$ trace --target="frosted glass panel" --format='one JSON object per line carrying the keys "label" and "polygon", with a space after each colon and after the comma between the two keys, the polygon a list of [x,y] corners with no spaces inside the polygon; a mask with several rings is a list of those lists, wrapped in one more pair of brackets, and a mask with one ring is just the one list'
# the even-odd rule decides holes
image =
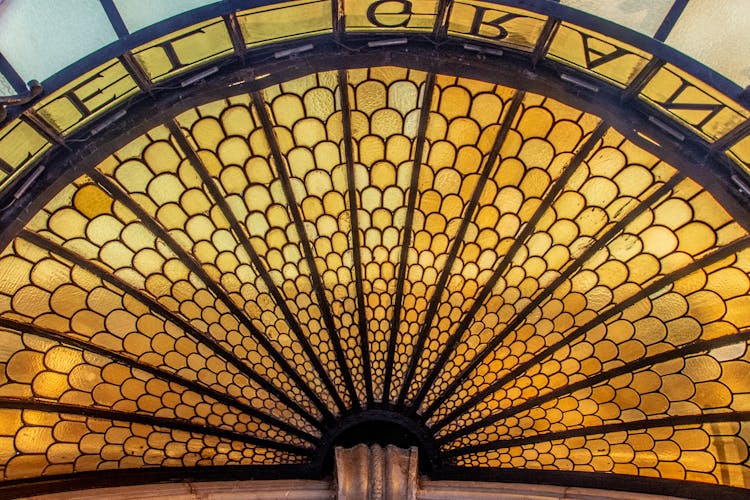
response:
{"label": "frosted glass panel", "polygon": [[41,81],[101,47],[115,41],[117,37],[100,3],[96,0],[76,0],[72,2],[65,2],[57,0],[6,0],[0,7],[0,50],[25,81],[36,79]]}
{"label": "frosted glass panel", "polygon": [[589,13],[627,27],[650,36],[654,35],[674,2],[674,0],[609,0],[605,1],[597,0],[562,0],[560,3]]}
{"label": "frosted glass panel", "polygon": [[5,96],[12,95],[16,94],[10,83],[0,74],[0,96]]}
{"label": "frosted glass panel", "polygon": [[746,0],[691,0],[688,4],[666,41],[670,45],[703,63],[744,87],[750,83],[750,60],[748,56],[750,49],[750,2]]}
{"label": "frosted glass panel", "polygon": [[122,17],[127,28],[131,33],[156,23],[162,20],[204,5],[215,3],[210,0],[115,0],[115,4]]}

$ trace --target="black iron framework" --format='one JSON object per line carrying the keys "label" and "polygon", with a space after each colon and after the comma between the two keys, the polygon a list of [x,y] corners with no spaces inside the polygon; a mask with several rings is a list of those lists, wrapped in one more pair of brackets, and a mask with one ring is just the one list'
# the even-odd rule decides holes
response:
{"label": "black iron framework", "polygon": [[[202,383],[42,327],[0,317],[0,328],[31,334],[90,351],[218,401],[296,437],[311,446],[305,447],[179,420],[47,402],[0,400],[0,408],[35,409],[140,423],[227,438],[308,457],[309,463],[292,466],[245,467],[236,469],[188,468],[134,475],[129,470],[114,473],[114,484],[135,484],[158,479],[264,477],[318,477],[325,472],[330,451],[350,429],[371,422],[384,422],[406,432],[426,455],[433,479],[533,480],[557,484],[608,487],[697,497],[718,492],[730,498],[742,498],[746,490],[640,478],[636,481],[613,474],[590,474],[456,467],[451,460],[462,455],[556,439],[656,427],[750,420],[750,411],[668,417],[581,428],[447,449],[442,445],[555,398],[646,367],[750,340],[748,330],[705,341],[694,341],[669,352],[649,356],[538,396],[438,436],[448,424],[528,369],[637,302],[673,285],[686,275],[726,259],[750,246],[750,236],[734,241],[657,280],[522,363],[430,424],[436,411],[471,374],[473,370],[549,296],[637,218],[669,194],[688,175],[702,182],[746,228],[750,226],[745,199],[727,179],[737,171],[722,155],[750,130],[747,121],[711,145],[687,131],[688,140],[680,142],[644,119],[646,106],[633,100],[651,76],[669,60],[697,69],[693,73],[707,75],[704,68],[643,37],[556,4],[545,5],[544,13],[551,15],[536,50],[530,55],[513,54],[506,60],[469,55],[446,36],[446,21],[452,2],[441,2],[432,39],[406,34],[407,48],[371,48],[366,45],[375,35],[348,34],[341,26],[341,5],[332,1],[334,35],[315,38],[315,50],[303,58],[268,62],[271,49],[248,50],[233,37],[236,60],[226,63],[199,88],[153,88],[144,75],[134,75],[140,87],[150,93],[128,102],[128,114],[96,137],[83,138],[96,121],[66,139],[47,129],[31,109],[22,118],[61,146],[44,157],[46,168],[35,184],[20,192],[20,181],[0,199],[6,209],[0,217],[0,246],[18,237],[84,269],[132,297],[184,331],[311,424],[321,434],[321,438]],[[422,93],[400,255],[382,402],[373,396],[363,282],[357,195],[354,177],[355,161],[347,69],[393,63],[429,71]],[[534,231],[540,219],[612,125],[635,143],[684,169],[655,190],[605,232],[486,344],[424,411],[419,410],[447,362],[495,286]],[[527,92],[536,92],[591,111],[604,119],[572,157],[561,176],[552,183],[530,220],[523,226],[442,351],[411,401],[407,396],[444,291],[487,180],[500,160],[499,154]],[[22,227],[56,190],[80,174],[88,174],[99,187],[127,208],[181,260],[232,313],[322,415],[319,419],[223,344],[110,271],[55,242]],[[260,91],[272,84],[308,74],[312,70],[337,69],[346,170],[359,332],[367,400],[359,401],[323,283],[272,122]],[[428,304],[404,378],[399,382],[392,372],[400,328],[407,255],[412,243],[417,189],[437,73],[465,75],[519,89],[504,110],[500,130],[490,150]],[[231,227],[234,236],[244,248],[335,405],[337,416],[281,353],[221,284],[212,280],[195,254],[183,248],[160,222],[140,207],[123,189],[93,168],[102,158],[154,124],[165,123]],[[260,121],[301,243],[313,287],[347,392],[340,393],[306,336],[214,179],[174,117],[195,105],[248,92]],[[568,85],[557,78],[558,65],[544,59],[548,41],[563,19],[596,28],[647,48],[656,56],[625,89],[605,87],[596,95]],[[228,1],[191,12],[130,35],[111,0],[101,0],[121,41],[76,65],[75,71],[116,54],[129,61],[130,50],[161,32],[219,15],[233,25],[235,10],[257,6],[254,2]],[[46,480],[0,484],[0,495],[14,495],[33,482],[51,491],[88,484],[96,475],[83,474]],[[671,12],[656,37],[664,37],[680,14]],[[15,85],[18,80],[0,54],[0,72]],[[68,78],[70,69],[49,79],[52,90]],[[738,89],[719,79],[716,86],[736,95]],[[638,129],[661,143],[657,145],[636,135]],[[521,8],[532,8],[526,1],[504,2]],[[10,173],[13,167],[0,163],[0,170]]]}

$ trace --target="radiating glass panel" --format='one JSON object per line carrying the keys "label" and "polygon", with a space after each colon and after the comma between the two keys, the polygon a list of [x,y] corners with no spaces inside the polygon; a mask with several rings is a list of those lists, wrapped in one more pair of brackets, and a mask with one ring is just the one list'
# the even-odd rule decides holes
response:
{"label": "radiating glass panel", "polygon": [[454,2],[450,14],[448,29],[449,34],[474,38],[483,41],[530,52],[535,46],[544,26],[547,17],[532,12],[487,2],[463,0]]}
{"label": "radiating glass panel", "polygon": [[124,22],[129,32],[134,32],[163,20],[201,6],[216,3],[216,0],[114,0],[114,3]]}
{"label": "radiating glass panel", "polygon": [[710,140],[714,140],[724,135],[750,117],[750,111],[735,102],[724,95],[717,92],[711,87],[670,64],[665,64],[644,88],[640,95],[645,100],[661,111],[666,113]]}
{"label": "radiating glass panel", "polygon": [[672,6],[675,0],[609,0],[605,1],[597,0],[560,0],[561,4],[586,12],[650,36],[655,34]]}
{"label": "radiating glass panel", "polygon": [[303,37],[328,32],[332,30],[331,4],[330,0],[295,0],[290,2],[283,2],[249,10],[237,12],[237,18],[246,45],[250,47],[272,42]]}
{"label": "radiating glass panel", "polygon": [[613,38],[604,36],[568,23],[563,23],[556,32],[548,51],[548,57],[577,67],[596,76],[604,78],[622,87],[630,83],[651,58],[650,54]]}
{"label": "radiating glass panel", "polygon": [[413,0],[409,1],[403,0],[343,0],[346,28],[349,31],[377,30],[381,31],[391,29],[425,31],[431,31],[434,27],[438,4],[437,0]]}
{"label": "radiating glass panel", "polygon": [[[223,213],[216,207],[212,212],[223,221],[214,228],[205,223],[196,228],[206,233],[194,244],[193,252],[215,278],[221,282],[281,354],[291,360],[299,373],[333,412],[337,411],[334,402],[303,348],[297,335],[305,335],[316,355],[326,367],[333,357],[327,332],[323,328],[321,314],[310,284],[308,267],[270,151],[266,135],[249,102],[249,96],[244,95],[229,101],[220,101],[180,115],[178,120],[211,179],[224,193],[233,216],[249,239],[250,248],[246,248],[229,229]],[[255,267],[251,251],[262,263],[262,269]],[[336,364],[330,377],[337,380]],[[175,229],[183,223],[178,220],[174,220]],[[293,107],[289,112],[298,112],[299,108]]]}
{"label": "radiating glass panel", "polygon": [[38,114],[60,133],[69,134],[90,120],[95,118],[124,100],[138,92],[139,88],[133,78],[120,61],[114,60],[84,75],[47,97],[34,107]]}
{"label": "radiating glass panel", "polygon": [[4,2],[0,7],[0,50],[23,79],[27,81],[34,79],[42,81],[76,61],[104,46],[118,39],[99,0],[77,0],[72,4],[55,0],[18,1],[13,0]]}
{"label": "radiating glass panel", "polygon": [[748,30],[748,19],[750,19],[750,2],[734,0],[690,0],[665,42],[706,65],[744,87],[750,84],[750,61],[747,56],[750,45],[750,30]]}
{"label": "radiating glass panel", "polygon": [[233,47],[226,25],[222,19],[213,19],[171,34],[134,50],[135,58],[143,68],[149,78],[156,81],[171,77],[208,62],[233,52]]}

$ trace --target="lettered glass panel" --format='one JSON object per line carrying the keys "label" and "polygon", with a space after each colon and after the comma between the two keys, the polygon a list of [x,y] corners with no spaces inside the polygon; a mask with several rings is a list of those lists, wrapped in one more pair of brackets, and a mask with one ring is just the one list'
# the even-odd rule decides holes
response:
{"label": "lettered glass panel", "polygon": [[730,148],[727,154],[744,168],[750,176],[750,136],[747,136]]}
{"label": "lettered glass panel", "polygon": [[48,149],[51,145],[43,136],[28,124],[20,119],[16,119],[8,124],[5,128],[0,129],[0,158],[11,170],[16,170],[38,158],[42,153]]}
{"label": "lettered glass panel", "polygon": [[250,47],[280,41],[330,32],[332,28],[331,5],[330,0],[319,0],[315,1],[300,0],[289,2],[282,2],[264,7],[241,11],[236,14],[246,45]]}
{"label": "lettered glass panel", "polygon": [[651,58],[650,54],[620,41],[580,27],[569,23],[562,23],[555,34],[548,51],[549,58],[578,68],[595,76],[603,78],[621,87],[629,85]]}
{"label": "lettered glass panel", "polygon": [[81,126],[105,112],[139,91],[138,86],[130,74],[121,62],[117,60],[113,60],[67,85],[44,100],[34,108],[40,116],[56,130],[62,134],[69,134]]}
{"label": "lettered glass panel", "polygon": [[667,64],[651,79],[640,94],[641,98],[661,111],[711,141],[718,139],[750,117],[750,112],[735,102],[704,83],[688,75],[671,64]]}
{"label": "lettered glass panel", "polygon": [[351,31],[359,31],[376,30],[380,32],[387,30],[420,31],[433,31],[438,8],[438,0],[343,0],[346,30]]}
{"label": "lettered glass panel", "polygon": [[233,52],[233,46],[225,22],[221,19],[213,19],[174,33],[138,48],[133,51],[135,58],[150,79],[154,81],[159,81],[179,74]]}
{"label": "lettered glass panel", "polygon": [[528,52],[534,49],[545,24],[546,17],[532,12],[487,2],[461,0],[454,2],[450,14],[448,29],[449,34],[458,36],[474,38],[480,41],[492,43]]}

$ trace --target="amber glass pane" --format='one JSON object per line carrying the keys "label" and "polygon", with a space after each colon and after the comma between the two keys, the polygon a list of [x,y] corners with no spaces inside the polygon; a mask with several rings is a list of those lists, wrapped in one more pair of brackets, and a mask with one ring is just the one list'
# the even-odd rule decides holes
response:
{"label": "amber glass pane", "polygon": [[393,299],[397,285],[397,269],[413,165],[413,142],[417,133],[420,111],[420,98],[426,75],[421,72],[391,67],[348,71],[350,103],[352,110],[352,128],[360,235],[365,312],[368,329],[374,395],[376,400],[387,400],[389,396],[383,394],[390,325],[393,309]]}
{"label": "amber glass pane", "polygon": [[[458,302],[455,297],[444,304],[431,334],[432,342],[428,356],[435,357],[448,337],[456,334],[458,323],[470,310],[478,293],[482,290],[524,226],[533,216],[545,194],[567,166],[578,148],[597,123],[597,118],[564,105],[556,101],[532,94],[527,94],[500,151],[500,162],[492,171],[478,203],[478,207],[454,265],[450,281],[456,283],[466,282],[466,297]],[[561,246],[549,252],[553,242],[542,236],[530,241],[535,253],[529,256],[525,248],[516,267],[521,267],[497,282],[498,292],[491,295],[486,307],[477,312],[476,323],[462,334],[466,340],[452,355],[424,403],[430,403],[459,371],[460,365],[472,359],[478,351],[500,327],[500,317],[509,322],[511,314],[525,305],[519,286],[527,293],[533,293],[554,275],[554,271],[542,276],[550,266],[553,270],[560,265],[554,262],[560,257]],[[560,239],[569,239],[571,243],[576,239],[578,227],[559,224]],[[509,279],[517,296],[508,295],[509,304],[504,306],[500,289]],[[529,269],[524,269],[524,257],[529,259]],[[423,370],[428,369],[430,363],[422,362]]]}
{"label": "amber glass pane", "polygon": [[314,1],[299,0],[288,2],[281,2],[270,6],[237,12],[237,19],[247,46],[254,46],[272,42],[308,36],[331,31],[332,24],[330,0]]}
{"label": "amber glass pane", "polygon": [[171,77],[202,64],[231,53],[233,48],[226,25],[222,19],[214,19],[171,34],[134,50],[135,58],[150,79],[157,81]]}
{"label": "amber glass pane", "polygon": [[[709,293],[671,293],[647,296],[629,309],[636,317],[623,324],[617,314],[617,304],[630,297],[640,297],[639,292],[657,279],[680,270],[702,256],[747,234],[718,204],[711,196],[692,181],[686,180],[678,185],[671,194],[643,212],[616,237],[584,263],[582,267],[541,302],[519,327],[501,343],[485,361],[493,370],[488,374],[479,369],[446,404],[446,409],[499,379],[518,364],[529,360],[549,346],[570,337],[569,345],[556,348],[552,355],[543,360],[537,360],[524,376],[517,377],[480,404],[449,427],[455,429],[479,418],[489,405],[505,407],[510,396],[515,403],[536,395],[540,381],[532,387],[527,387],[529,379],[538,373],[558,373],[553,383],[573,383],[577,378],[598,374],[612,344],[620,345],[624,351],[615,357],[620,362],[663,351],[662,345],[649,352],[644,348],[672,334],[672,342],[679,345],[705,335],[709,339],[720,328],[726,315],[734,332],[750,324],[750,313],[744,310],[746,296],[731,303],[725,302],[713,287],[725,286],[718,280],[705,280]],[[737,256],[737,270],[728,273],[743,295],[748,272],[746,253]],[[586,327],[594,318],[616,323],[607,342],[597,343],[602,337],[602,327]],[[665,329],[656,328],[653,321],[637,322],[651,309],[663,324],[678,318]],[[628,342],[630,337],[621,338],[623,329],[645,337],[637,342]],[[683,278],[688,286],[701,286],[701,279]],[[571,363],[573,379],[566,378],[564,362]],[[603,350],[600,358],[594,357],[599,344]],[[691,305],[691,298],[702,302]]]}
{"label": "amber glass pane", "polygon": [[437,0],[414,0],[410,1],[396,0],[343,0],[346,29],[350,31],[375,30],[381,31],[390,29],[424,31],[431,31],[434,27],[438,4]]}
{"label": "amber glass pane", "polygon": [[448,34],[474,38],[486,42],[494,43],[525,51],[531,51],[535,46],[544,26],[546,18],[536,13],[486,2],[474,1],[455,1],[452,7],[449,20],[448,29]]}
{"label": "amber glass pane", "polygon": [[616,40],[568,23],[563,23],[556,32],[548,51],[548,57],[579,68],[596,76],[604,78],[621,87],[628,85],[651,58],[649,54],[634,47]]}
{"label": "amber glass pane", "polygon": [[672,65],[667,64],[654,76],[644,88],[640,95],[644,100],[655,107],[711,141],[719,138],[737,126],[750,117],[749,111],[704,83],[692,77]]}
{"label": "amber glass pane", "polygon": [[137,85],[122,63],[116,60],[103,65],[70,83],[44,100],[35,107],[39,115],[43,118],[59,132],[67,134],[116,105],[139,90]]}
{"label": "amber glass pane", "polygon": [[2,479],[6,480],[120,468],[125,469],[149,467],[187,467],[192,466],[293,463],[303,461],[303,457],[289,453],[258,447],[209,434],[204,435],[143,424],[63,413],[31,410],[0,409],[0,419],[3,423],[0,433],[0,462]]}
{"label": "amber glass pane", "polygon": [[21,120],[14,120],[0,131],[0,158],[13,169],[17,169],[36,159],[42,153],[48,149],[51,145],[45,138],[29,125]]}
{"label": "amber glass pane", "polygon": [[749,431],[747,422],[728,422],[730,423],[669,427],[662,426],[642,430],[601,433],[563,439],[556,439],[532,445],[515,446],[458,457],[454,462],[459,465],[509,468],[514,467],[571,471],[606,472],[712,483],[719,483],[741,487],[747,487],[748,468],[747,463],[748,454],[745,439]]}
{"label": "amber glass pane", "polygon": [[[428,144],[425,148],[424,159],[419,169],[418,189],[412,229],[412,247],[405,262],[406,276],[397,351],[393,369],[394,381],[391,398],[395,400],[401,387],[403,374],[411,358],[411,346],[415,343],[418,331],[424,321],[428,301],[435,292],[437,282],[463,219],[468,216],[467,207],[488,161],[495,161],[489,155],[497,136],[504,110],[513,93],[511,89],[473,80],[441,76],[437,79],[426,134]],[[458,280],[454,280],[448,285],[449,290],[456,288],[457,293],[470,292],[471,284],[464,290]],[[418,388],[422,373],[416,375],[412,389]],[[437,339],[433,337],[430,347],[436,348]],[[455,295],[450,302],[458,300]]]}
{"label": "amber glass pane", "polygon": [[[317,357],[333,370],[336,366],[327,333],[322,328],[321,314],[310,285],[309,273],[297,232],[287,209],[288,204],[271,158],[268,140],[246,95],[229,102],[218,102],[181,115],[178,120],[199,156],[207,173],[224,192],[232,212],[249,238],[252,248],[270,274],[271,285],[275,287],[284,301],[284,307],[300,316],[298,326],[311,343]],[[217,226],[222,239],[210,238],[223,243],[219,249],[207,244],[196,246],[194,252],[199,259],[214,268],[213,272],[237,299],[257,325],[285,356],[294,362],[298,371],[328,404],[332,411],[337,411],[331,398],[302,348],[280,305],[275,302],[267,284],[252,264],[248,251],[226,227],[225,222]],[[217,206],[213,213],[224,218]],[[345,388],[341,386],[342,396],[347,394]]]}
{"label": "amber glass pane", "polygon": [[[259,279],[248,262],[249,258],[231,232],[228,221],[207,193],[200,177],[194,167],[170,141],[170,136],[166,128],[161,127],[151,131],[149,135],[133,142],[105,161],[98,168],[113,179],[186,250],[191,253],[211,279],[218,281],[234,303],[245,309],[256,327],[262,332],[267,328],[259,319],[252,305],[246,302],[240,290],[250,290],[249,286],[243,287],[243,281]],[[149,239],[148,244],[151,249],[143,254],[143,260],[133,262],[144,266],[140,279],[146,291],[169,308],[177,310],[202,330],[206,329],[229,349],[270,380],[274,381],[314,412],[310,404],[275,363],[266,368],[266,363],[256,365],[258,359],[270,359],[268,353],[252,337],[242,319],[234,316],[226,303],[207,289],[205,284],[174,256],[167,253],[169,260],[156,254],[165,252],[154,239]],[[273,335],[278,350],[289,349],[289,340]]]}
{"label": "amber glass pane", "polygon": [[727,154],[744,168],[750,176],[750,136],[748,136],[739,141],[733,146],[729,150]]}

